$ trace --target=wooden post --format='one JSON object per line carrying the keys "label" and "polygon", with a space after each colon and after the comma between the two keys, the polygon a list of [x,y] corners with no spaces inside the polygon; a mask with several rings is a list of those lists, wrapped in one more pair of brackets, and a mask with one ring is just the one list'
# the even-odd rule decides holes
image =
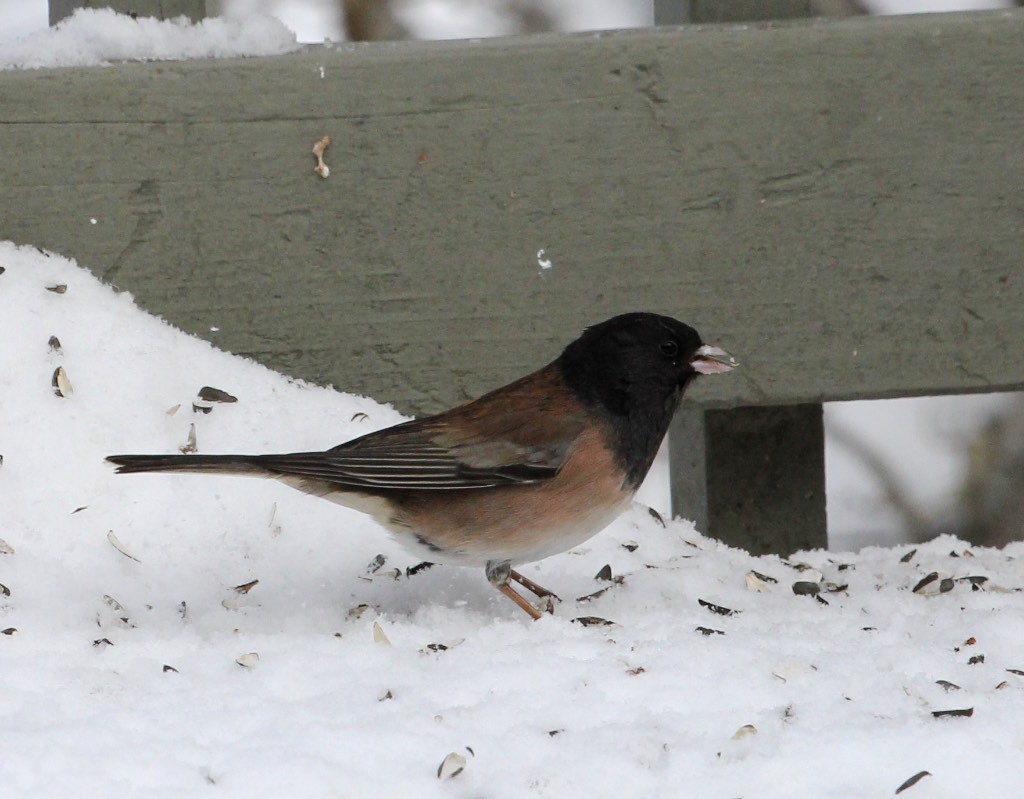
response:
{"label": "wooden post", "polygon": [[195,22],[202,20],[206,15],[206,0],[49,0],[49,24],[53,25],[72,14],[76,8],[110,8],[121,13],[161,19],[169,19],[183,15]]}
{"label": "wooden post", "polygon": [[[798,549],[827,547],[827,526],[825,488],[823,411],[821,403],[784,406],[745,407],[717,410],[686,407],[676,418],[670,433],[670,478],[673,514],[694,520],[699,530],[726,543],[757,554],[772,553],[787,555]],[[816,12],[811,0],[655,0],[655,23],[724,23],[812,16]]]}
{"label": "wooden post", "polygon": [[823,547],[826,527],[822,407],[819,403],[783,406],[747,407],[719,410],[687,407],[679,413],[670,434],[670,468],[674,514],[695,520],[699,530],[755,554],[774,553],[786,555],[800,549]]}

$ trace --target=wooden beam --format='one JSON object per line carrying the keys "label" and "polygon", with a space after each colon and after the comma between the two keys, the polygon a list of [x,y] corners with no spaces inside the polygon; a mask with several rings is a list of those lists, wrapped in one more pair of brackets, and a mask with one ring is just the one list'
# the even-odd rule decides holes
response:
{"label": "wooden beam", "polygon": [[[0,234],[69,254],[185,329],[294,375],[391,400],[403,410],[425,412],[477,394],[541,363],[588,323],[627,309],[648,308],[685,319],[743,360],[742,370],[697,387],[694,398],[707,405],[752,405],[1021,388],[1024,382],[1017,349],[1024,318],[1019,209],[1024,206],[1024,82],[1001,78],[1019,63],[1024,11],[994,13],[662,29],[472,43],[395,43],[313,48],[279,58],[195,61],[0,73]],[[332,137],[327,181],[314,174],[311,146],[326,133]]]}

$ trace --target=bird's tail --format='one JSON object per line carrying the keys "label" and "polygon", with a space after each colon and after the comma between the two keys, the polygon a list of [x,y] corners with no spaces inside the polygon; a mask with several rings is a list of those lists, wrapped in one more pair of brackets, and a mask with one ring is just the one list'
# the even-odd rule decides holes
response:
{"label": "bird's tail", "polygon": [[257,476],[266,476],[272,473],[266,467],[260,464],[259,456],[247,455],[136,455],[111,455],[105,459],[118,466],[116,473],[168,472],[196,472],[234,474],[243,474]]}

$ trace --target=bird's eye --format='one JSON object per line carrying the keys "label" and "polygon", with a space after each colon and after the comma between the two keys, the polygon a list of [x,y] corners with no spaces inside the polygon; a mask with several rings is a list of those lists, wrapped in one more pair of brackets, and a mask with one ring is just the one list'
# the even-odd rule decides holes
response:
{"label": "bird's eye", "polygon": [[678,344],[673,340],[665,340],[660,345],[660,352],[667,357],[674,357],[678,355],[679,351]]}

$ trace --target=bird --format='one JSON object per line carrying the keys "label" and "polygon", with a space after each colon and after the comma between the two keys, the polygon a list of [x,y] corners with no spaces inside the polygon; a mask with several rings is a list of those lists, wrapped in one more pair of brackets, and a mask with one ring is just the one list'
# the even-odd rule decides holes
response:
{"label": "bird", "polygon": [[704,343],[695,329],[669,316],[632,311],[589,326],[548,365],[458,407],[366,434],[323,451],[276,454],[125,454],[106,457],[122,473],[167,472],[216,473],[274,478],[298,490],[368,514],[409,550],[431,563],[483,567],[488,582],[536,621],[543,611],[511,585],[515,581],[550,610],[553,593],[513,568],[571,549],[598,533],[630,506],[653,461],[686,389],[697,376],[728,372],[739,364],[724,349]]}

